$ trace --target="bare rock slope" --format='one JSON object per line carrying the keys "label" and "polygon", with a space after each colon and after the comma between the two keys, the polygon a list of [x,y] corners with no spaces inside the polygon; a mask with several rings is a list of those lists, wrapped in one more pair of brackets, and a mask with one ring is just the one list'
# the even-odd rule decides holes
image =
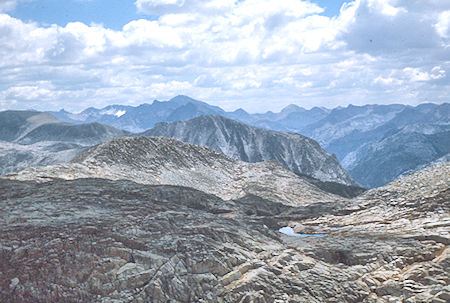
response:
{"label": "bare rock slope", "polygon": [[[30,181],[20,181],[17,175],[0,180],[0,301],[5,302],[321,302],[448,302],[450,291],[448,284],[450,277],[449,233],[450,219],[449,162],[422,171],[352,200],[320,201],[305,204],[289,205],[250,194],[229,201],[191,188],[169,185],[145,185],[126,180],[90,179],[62,180],[53,178],[43,183],[46,173],[29,174]],[[100,148],[77,160],[72,169],[97,162],[114,164],[114,157],[130,168],[128,163],[140,157],[120,158],[122,147],[104,158]],[[207,149],[190,160],[194,162],[215,152]],[[284,225],[293,229],[288,235],[279,234],[278,229]],[[237,164],[222,155],[220,166]],[[148,145],[166,139],[137,138],[124,140],[149,140]],[[172,162],[156,164],[160,159],[155,154],[154,164],[171,166]],[[164,150],[169,155],[175,158],[174,150]],[[139,171],[130,169],[129,177]]]}
{"label": "bare rock slope", "polygon": [[374,189],[351,201],[357,209],[346,215],[324,214],[318,217],[305,220],[294,220],[284,223],[299,233],[329,233],[328,237],[323,238],[319,241],[301,241],[285,238],[286,242],[305,252],[306,254],[327,262],[340,263],[343,269],[352,269],[356,277],[369,288],[369,299],[375,302],[448,302],[450,298],[450,247],[450,161],[424,169],[403,177],[381,188]]}
{"label": "bare rock slope", "polygon": [[28,169],[16,174],[7,177],[19,180],[37,180],[46,181],[50,179],[103,178],[115,180],[125,179],[144,184],[165,184],[191,187],[220,197],[224,199],[235,199],[250,194],[289,205],[295,205],[320,201],[331,201],[341,198],[321,190],[306,179],[295,174],[283,168],[276,162],[247,163],[230,158],[221,153],[209,148],[181,142],[175,139],[159,137],[133,137],[113,139],[89,150],[68,164]]}

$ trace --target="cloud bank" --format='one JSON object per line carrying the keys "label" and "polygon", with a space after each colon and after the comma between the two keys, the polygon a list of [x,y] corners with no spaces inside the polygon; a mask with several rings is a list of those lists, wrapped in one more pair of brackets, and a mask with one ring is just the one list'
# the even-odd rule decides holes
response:
{"label": "cloud bank", "polygon": [[[306,106],[334,106],[346,104],[448,102],[450,95],[450,5],[449,1],[391,0],[359,0],[343,4],[339,16],[329,17],[322,15],[323,8],[307,1],[293,0],[278,1],[272,0],[211,0],[207,1],[187,0],[136,0],[136,9],[152,18],[131,21],[118,32],[96,24],[70,23],[63,27],[55,25],[49,26],[23,22],[4,13],[0,14],[0,110],[9,108],[66,109],[76,111],[92,106],[100,107],[115,103],[135,105],[155,99],[167,99],[177,94],[186,94],[230,110],[242,107],[251,111],[277,110],[290,103]],[[14,7],[15,0],[0,1],[0,12],[6,12]]]}

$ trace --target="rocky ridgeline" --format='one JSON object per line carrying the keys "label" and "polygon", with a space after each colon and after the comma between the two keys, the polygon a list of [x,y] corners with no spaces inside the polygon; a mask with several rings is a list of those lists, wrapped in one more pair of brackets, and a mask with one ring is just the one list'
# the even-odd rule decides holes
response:
{"label": "rocky ridgeline", "polygon": [[248,163],[232,159],[210,148],[184,143],[174,139],[159,137],[135,137],[115,139],[91,149],[68,164],[28,169],[7,178],[19,180],[36,180],[47,181],[51,179],[102,178],[116,180],[125,179],[144,184],[166,184],[191,187],[220,197],[224,199],[236,199],[249,194],[291,205],[296,205],[321,201],[332,201],[340,198],[334,195],[323,191],[313,185],[305,178],[299,176],[283,168],[275,162]]}
{"label": "rocky ridgeline", "polygon": [[247,162],[277,161],[283,167],[295,173],[310,176],[325,182],[329,181],[351,186],[358,185],[341,165],[335,156],[329,154],[314,140],[298,134],[274,131],[254,127],[217,115],[210,115],[197,117],[190,120],[167,123],[159,123],[153,128],[141,134],[148,136],[158,136],[171,137],[186,142],[202,146],[207,146],[219,151],[235,159]]}
{"label": "rocky ridgeline", "polygon": [[[51,113],[63,121],[74,123],[98,122],[134,132],[150,131],[145,134],[174,137],[185,142],[210,146],[234,158],[251,162],[267,160],[276,160],[284,167],[292,171],[308,175],[326,181],[332,180],[349,185],[349,175],[330,157],[322,168],[323,159],[328,157],[316,146],[316,140],[329,154],[335,154],[343,166],[358,183],[367,188],[372,188],[385,185],[407,172],[417,170],[445,157],[449,159],[450,145],[450,104],[422,103],[415,107],[400,104],[380,105],[375,104],[359,106],[351,105],[330,109],[315,107],[308,110],[293,104],[289,105],[277,113],[271,112],[250,114],[242,109],[230,112],[186,96],[177,96],[167,102],[155,101],[151,104],[143,104],[137,107],[118,105],[111,105],[101,109],[89,108],[78,114],[63,111]],[[288,136],[285,132],[301,134],[312,139],[305,140],[303,136]],[[322,159],[309,158],[311,154]]]}
{"label": "rocky ridgeline", "polygon": [[450,182],[450,162],[445,162],[434,165],[408,175],[403,176],[385,186],[368,192],[366,196],[375,197],[388,197],[393,205],[401,204],[405,201],[412,201],[416,199],[426,199],[434,197],[443,191],[447,190]]}
{"label": "rocky ridgeline", "polygon": [[[0,179],[0,302],[348,302],[382,303],[387,302],[448,302],[450,298],[450,281],[449,230],[450,222],[449,163],[432,167],[350,200],[323,193],[303,179],[273,164],[247,164],[229,158],[211,150],[161,138],[129,138],[114,140],[91,150],[70,164],[27,171]],[[210,193],[178,185],[148,185],[153,183],[199,181],[202,175]],[[291,235],[281,234],[278,229],[287,226],[293,229]],[[238,194],[218,189],[231,187],[239,192],[241,184],[245,190]]]}

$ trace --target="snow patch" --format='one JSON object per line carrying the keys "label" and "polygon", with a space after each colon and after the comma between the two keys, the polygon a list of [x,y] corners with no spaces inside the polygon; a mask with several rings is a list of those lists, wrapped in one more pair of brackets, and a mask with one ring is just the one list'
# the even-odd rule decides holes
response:
{"label": "snow patch", "polygon": [[124,110],[120,110],[118,111],[113,115],[119,118],[120,117],[124,115],[125,113],[126,115],[126,111]]}
{"label": "snow patch", "polygon": [[110,109],[101,111],[100,114],[101,115],[110,115],[118,117],[118,118],[126,114],[126,111],[124,110],[118,110],[114,108],[112,108]]}
{"label": "snow patch", "polygon": [[302,238],[305,237],[324,237],[329,235],[327,234],[303,234],[295,233],[293,229],[290,227],[283,227],[279,229],[279,232],[289,236],[293,236]]}

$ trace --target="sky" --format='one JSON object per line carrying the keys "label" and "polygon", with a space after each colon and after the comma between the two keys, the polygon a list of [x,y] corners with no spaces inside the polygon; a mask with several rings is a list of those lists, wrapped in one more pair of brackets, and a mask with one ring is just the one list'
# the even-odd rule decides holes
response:
{"label": "sky", "polygon": [[167,100],[181,93],[231,111],[241,107],[250,112],[279,111],[290,103],[309,108],[315,106],[333,107],[349,105],[401,103],[415,105],[428,102],[441,103],[450,101],[450,0],[367,0],[345,1],[315,0],[93,0],[0,0],[0,110],[15,109],[58,110],[63,108],[76,113],[90,106],[99,108],[112,104],[137,105],[155,100]]}

